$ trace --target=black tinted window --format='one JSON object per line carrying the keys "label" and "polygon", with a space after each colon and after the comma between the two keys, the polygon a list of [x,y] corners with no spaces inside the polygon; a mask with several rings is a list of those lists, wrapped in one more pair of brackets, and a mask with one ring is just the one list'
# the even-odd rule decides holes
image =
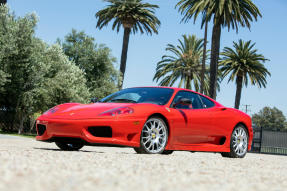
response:
{"label": "black tinted window", "polygon": [[180,109],[189,109],[191,108],[187,105],[186,105],[176,104],[183,98],[189,99],[192,103],[192,108],[195,109],[199,109],[203,108],[203,106],[198,94],[186,91],[179,91],[176,95],[173,101],[172,106],[172,107]]}
{"label": "black tinted window", "polygon": [[200,96],[201,99],[203,103],[205,108],[210,108],[214,106],[216,104],[214,102],[203,96]]}
{"label": "black tinted window", "polygon": [[160,88],[144,87],[142,88],[133,88],[125,89],[110,95],[105,98],[104,98],[99,102],[104,102],[123,103],[152,103],[160,105],[165,105],[170,99],[174,91],[173,89],[165,88]]}

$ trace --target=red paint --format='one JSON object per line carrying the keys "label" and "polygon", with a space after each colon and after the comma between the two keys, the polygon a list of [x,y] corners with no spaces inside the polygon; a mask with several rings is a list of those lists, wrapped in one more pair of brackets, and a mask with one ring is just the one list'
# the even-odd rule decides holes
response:
{"label": "red paint", "polygon": [[[201,151],[226,152],[230,152],[230,137],[235,126],[239,123],[245,124],[249,134],[249,139],[248,150],[250,150],[253,136],[251,124],[251,118],[246,114],[238,110],[231,108],[226,108],[219,103],[213,100],[215,107],[204,109],[175,109],[170,107],[174,97],[179,90],[194,91],[178,88],[173,88],[174,92],[171,98],[166,105],[158,105],[147,103],[101,103],[87,104],[69,103],[60,105],[53,108],[52,112],[47,112],[37,119],[37,124],[45,124],[47,129],[42,136],[37,136],[36,139],[40,141],[46,141],[54,137],[67,137],[80,138],[90,143],[99,143],[121,145],[135,147],[139,146],[141,130],[144,124],[149,117],[154,114],[160,114],[166,118],[169,128],[169,139],[165,150],[184,150]],[[91,126],[110,126],[112,129],[112,138],[96,137],[90,134],[87,129]],[[225,144],[220,145],[221,138],[226,138]]]}

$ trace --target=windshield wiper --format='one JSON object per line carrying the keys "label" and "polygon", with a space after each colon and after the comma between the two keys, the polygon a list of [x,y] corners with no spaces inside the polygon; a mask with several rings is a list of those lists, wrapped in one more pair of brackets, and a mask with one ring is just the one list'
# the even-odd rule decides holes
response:
{"label": "windshield wiper", "polygon": [[136,101],[128,99],[113,99],[108,102],[114,102],[127,103],[125,102],[130,103],[138,103]]}

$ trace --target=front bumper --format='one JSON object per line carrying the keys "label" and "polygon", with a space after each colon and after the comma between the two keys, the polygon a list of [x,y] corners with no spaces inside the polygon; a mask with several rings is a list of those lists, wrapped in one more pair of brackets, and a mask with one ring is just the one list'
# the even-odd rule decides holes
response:
{"label": "front bumper", "polygon": [[[120,118],[114,119],[108,118],[88,119],[74,120],[56,119],[46,118],[40,117],[37,121],[37,131],[38,135],[35,140],[42,141],[46,141],[53,140],[58,137],[69,138],[76,138],[81,139],[90,144],[97,143],[103,144],[120,145],[134,147],[139,147],[141,129],[144,124],[144,120],[138,120],[134,118]],[[112,131],[112,137],[98,137],[93,135],[88,129],[90,127],[100,127],[103,126],[107,126],[111,127]],[[45,126],[45,130],[41,132],[39,125]]]}

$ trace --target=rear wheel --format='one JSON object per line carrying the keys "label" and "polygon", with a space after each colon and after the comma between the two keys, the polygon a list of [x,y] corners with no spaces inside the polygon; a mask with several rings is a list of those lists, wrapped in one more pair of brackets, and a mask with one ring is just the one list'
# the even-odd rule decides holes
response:
{"label": "rear wheel", "polygon": [[247,152],[248,146],[248,139],[249,139],[247,130],[246,129],[243,125],[238,125],[240,126],[235,127],[232,133],[231,139],[230,142],[230,152],[221,153],[221,154],[223,157],[236,158],[244,158]]}
{"label": "rear wheel", "polygon": [[55,142],[55,143],[61,150],[70,151],[77,151],[81,149],[84,145],[83,143],[69,143],[59,142]]}
{"label": "rear wheel", "polygon": [[171,151],[166,151],[164,150],[166,146],[168,139],[168,129],[166,124],[161,118],[155,117],[151,117],[153,118],[148,119],[145,124],[143,128],[141,133],[140,146],[139,148],[134,148],[134,149],[137,153],[144,154],[170,154],[173,152]]}

